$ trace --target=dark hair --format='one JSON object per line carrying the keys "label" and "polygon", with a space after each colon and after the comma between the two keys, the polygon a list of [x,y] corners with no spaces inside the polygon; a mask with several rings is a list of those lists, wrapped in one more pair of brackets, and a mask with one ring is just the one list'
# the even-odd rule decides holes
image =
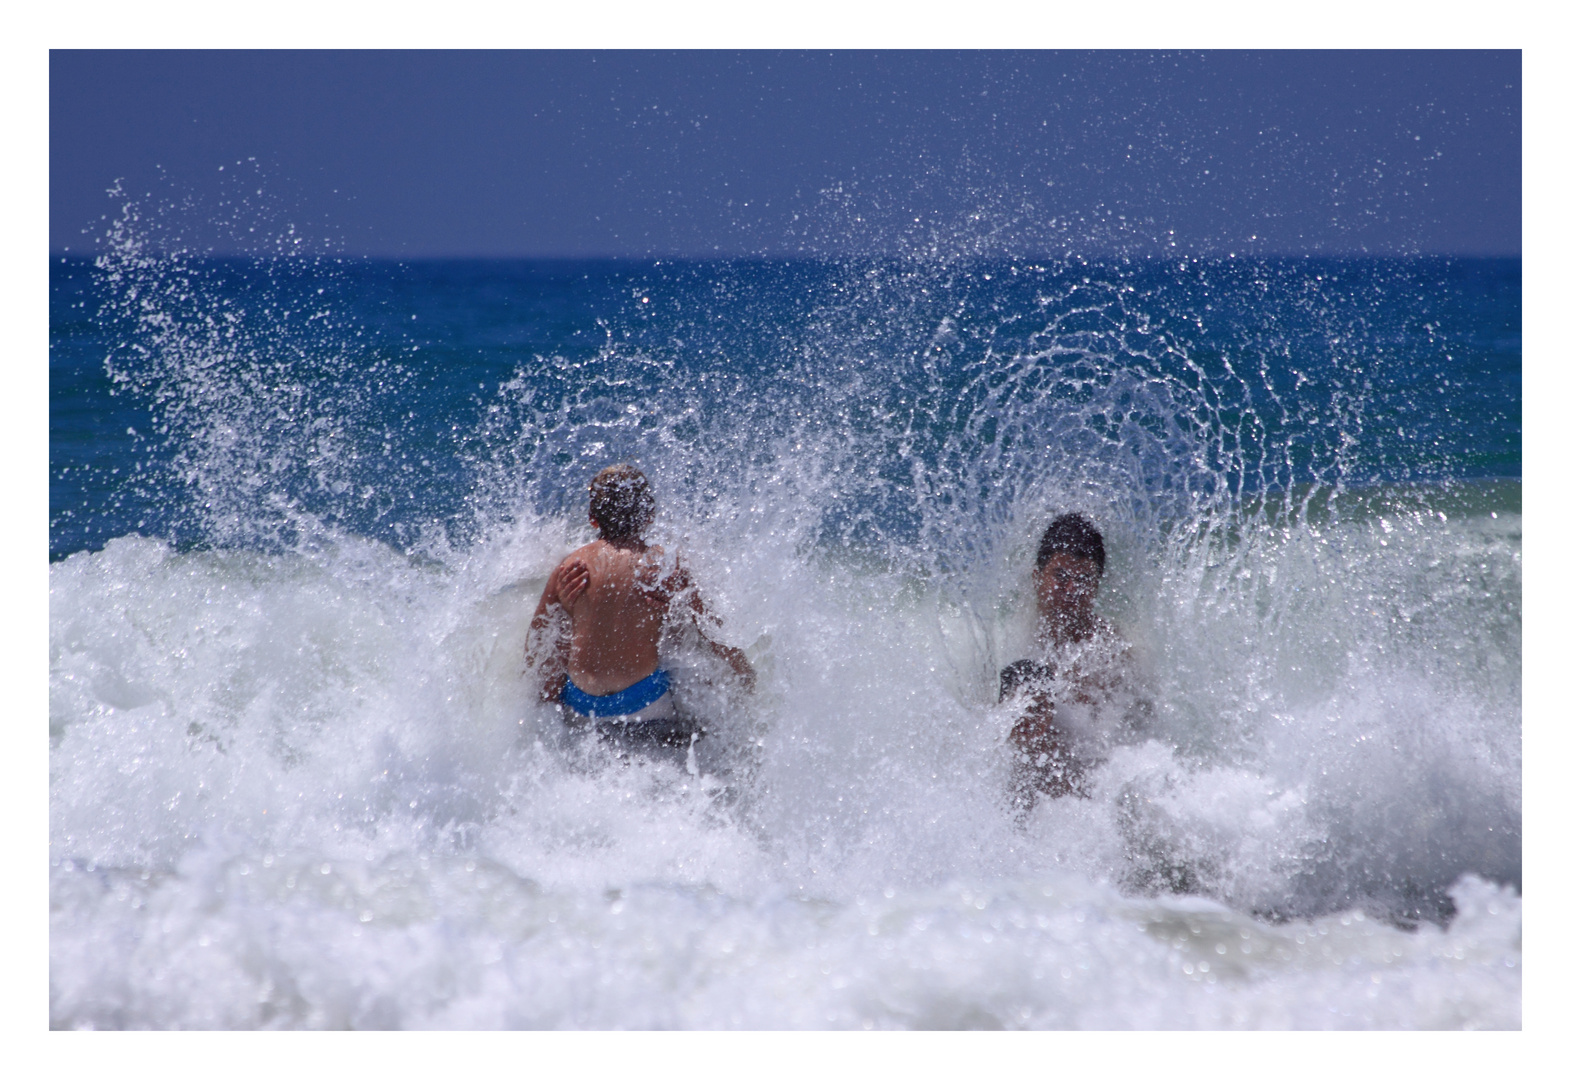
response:
{"label": "dark hair", "polygon": [[589,515],[598,527],[603,538],[611,542],[639,538],[654,517],[655,504],[648,481],[642,472],[631,464],[621,463],[601,470],[593,479],[589,487],[590,492]]}
{"label": "dark hair", "polygon": [[1092,559],[1096,564],[1099,575],[1104,572],[1106,558],[1102,535],[1088,519],[1079,513],[1070,513],[1060,516],[1052,521],[1043,533],[1036,556],[1035,567],[1040,571],[1056,554],[1065,553],[1075,557]]}

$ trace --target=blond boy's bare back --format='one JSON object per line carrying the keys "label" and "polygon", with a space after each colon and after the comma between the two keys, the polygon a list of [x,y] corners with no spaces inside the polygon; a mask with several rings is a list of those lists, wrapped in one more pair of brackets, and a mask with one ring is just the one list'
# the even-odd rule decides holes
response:
{"label": "blond boy's bare back", "polygon": [[668,712],[667,677],[660,667],[660,645],[674,618],[733,669],[746,688],[752,689],[754,673],[743,652],[711,640],[698,625],[706,610],[686,570],[659,547],[645,543],[642,534],[654,517],[654,502],[642,473],[622,464],[601,471],[591,485],[590,522],[603,537],[574,551],[551,573],[532,620],[529,637],[532,660],[542,680],[541,699],[565,703],[581,714],[605,717],[650,715]]}
{"label": "blond boy's bare back", "polygon": [[547,607],[554,598],[571,619],[566,674],[589,695],[613,694],[652,674],[658,667],[661,636],[673,596],[685,584],[683,572],[666,572],[663,550],[657,546],[619,546],[600,539],[573,552],[553,573],[541,602]]}

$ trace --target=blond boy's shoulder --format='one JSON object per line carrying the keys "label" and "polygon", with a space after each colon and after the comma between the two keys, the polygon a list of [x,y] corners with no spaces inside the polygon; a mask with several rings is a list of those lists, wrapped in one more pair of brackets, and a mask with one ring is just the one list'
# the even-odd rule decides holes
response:
{"label": "blond boy's shoulder", "polygon": [[561,566],[573,561],[586,559],[594,554],[605,545],[605,541],[597,539],[579,547],[563,558],[559,564]]}

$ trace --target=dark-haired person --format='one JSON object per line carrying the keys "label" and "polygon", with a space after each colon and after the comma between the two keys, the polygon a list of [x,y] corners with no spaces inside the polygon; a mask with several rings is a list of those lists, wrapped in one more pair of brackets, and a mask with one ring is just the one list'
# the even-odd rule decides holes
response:
{"label": "dark-haired person", "polygon": [[667,673],[660,666],[660,646],[667,629],[691,629],[708,648],[729,664],[746,688],[751,689],[756,675],[742,651],[714,641],[703,632],[702,623],[719,624],[705,609],[696,587],[679,561],[642,539],[655,514],[655,501],[644,473],[629,464],[618,464],[599,471],[590,484],[589,520],[601,537],[569,554],[551,573],[531,622],[525,651],[542,680],[541,700],[558,702],[616,739],[686,747],[699,727],[676,714]]}
{"label": "dark-haired person", "polygon": [[1037,609],[1035,644],[1042,658],[1016,661],[1001,672],[1000,701],[1016,701],[1024,710],[1007,737],[1015,754],[1014,794],[1019,808],[1029,810],[1039,791],[1053,797],[1085,793],[1085,771],[1106,752],[1116,697],[1127,671],[1129,646],[1113,627],[1095,613],[1095,602],[1107,560],[1101,534],[1085,516],[1071,513],[1056,518],[1042,534],[1032,575]]}

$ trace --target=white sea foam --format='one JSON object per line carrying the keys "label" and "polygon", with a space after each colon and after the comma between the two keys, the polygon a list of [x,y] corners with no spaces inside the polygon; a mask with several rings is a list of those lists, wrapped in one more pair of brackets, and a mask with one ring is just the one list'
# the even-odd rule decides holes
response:
{"label": "white sea foam", "polygon": [[[704,692],[699,664],[679,661],[678,681],[714,718],[729,755],[627,765],[564,741],[554,712],[530,702],[521,635],[546,570],[575,540],[565,523],[525,522],[439,564],[351,538],[301,553],[185,552],[132,536],[51,567],[51,1020],[56,1026],[1049,1027],[1514,1027],[1520,1024],[1520,701],[1503,621],[1476,618],[1485,594],[1519,572],[1518,522],[1412,514],[1388,533],[1376,518],[1261,544],[1227,568],[1183,572],[1161,553],[1112,582],[1108,603],[1144,655],[1158,728],[1118,749],[1096,774],[1091,798],[1050,801],[1017,826],[1003,796],[1005,715],[989,703],[996,670],[1021,633],[1018,601],[977,608],[901,572],[746,547],[701,544],[691,558],[733,641],[748,647],[764,675],[755,700]],[[1247,581],[1312,593],[1296,610],[1319,625],[1280,619]],[[1355,567],[1370,604],[1338,607],[1314,580],[1348,579]]]}

